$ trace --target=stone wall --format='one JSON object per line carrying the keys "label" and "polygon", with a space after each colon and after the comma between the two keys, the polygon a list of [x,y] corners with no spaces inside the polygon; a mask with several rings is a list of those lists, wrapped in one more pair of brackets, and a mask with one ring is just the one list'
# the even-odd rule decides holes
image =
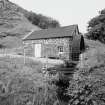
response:
{"label": "stone wall", "polygon": [[[27,46],[25,50],[26,55],[29,56],[34,56],[34,50],[35,44],[41,44],[42,49],[41,50],[41,56],[44,57],[53,57],[58,58],[59,57],[64,59],[68,59],[71,58],[70,49],[73,49],[71,48],[72,46],[72,38],[56,38],[52,39],[45,39],[37,40],[25,41],[25,45]],[[58,46],[63,46],[63,53],[60,55],[58,50]]]}

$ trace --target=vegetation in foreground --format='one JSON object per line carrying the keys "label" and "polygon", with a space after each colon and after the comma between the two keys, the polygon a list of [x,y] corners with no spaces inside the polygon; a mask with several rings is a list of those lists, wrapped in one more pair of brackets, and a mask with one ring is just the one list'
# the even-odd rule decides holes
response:
{"label": "vegetation in foreground", "polygon": [[[68,90],[68,95],[70,96],[69,103],[71,105],[105,105],[105,61],[104,59],[103,62],[98,62],[94,65],[92,66],[88,65],[90,66],[83,65],[85,66],[83,68],[79,68],[78,67],[77,72],[74,73],[74,77],[70,82],[70,84]],[[104,54],[103,56],[100,57],[98,58],[102,60],[102,58],[101,57],[105,58]]]}
{"label": "vegetation in foreground", "polygon": [[77,65],[76,72],[74,72],[73,78],[69,83],[68,93],[67,93],[69,96],[69,105],[105,105],[105,45],[97,41],[85,40],[86,44],[87,44],[88,48],[83,54],[82,64],[80,63]]}
{"label": "vegetation in foreground", "polygon": [[[58,73],[52,76],[42,72],[42,66],[44,65],[39,62],[34,62],[30,59],[26,59],[26,63],[24,65],[24,59],[22,58],[18,58],[0,57],[0,105],[7,105],[5,104],[12,105],[104,105],[105,103],[105,97],[104,99],[105,93],[105,65],[105,51],[103,50],[104,46],[104,45],[99,42],[87,40],[85,40],[86,44],[87,44],[88,48],[83,54],[83,63],[81,67],[81,63],[76,66],[76,70],[72,76],[71,74],[72,78],[69,78],[61,73]],[[104,52],[100,52],[100,50],[102,51]]]}
{"label": "vegetation in foreground", "polygon": [[27,59],[25,64],[23,63],[23,59],[19,58],[13,58],[5,57],[1,57],[0,60],[0,105],[53,105],[54,103],[57,99],[56,94],[56,90],[55,92],[56,86],[52,84],[51,84],[50,80],[54,78],[50,78],[50,79],[43,74],[41,70],[42,66],[43,65],[39,62],[33,62],[32,60],[28,59]]}

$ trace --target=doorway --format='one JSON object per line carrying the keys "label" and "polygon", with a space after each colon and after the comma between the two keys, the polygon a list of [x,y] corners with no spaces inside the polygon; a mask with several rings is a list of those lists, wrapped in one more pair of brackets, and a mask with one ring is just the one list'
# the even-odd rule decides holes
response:
{"label": "doorway", "polygon": [[35,56],[36,58],[40,58],[41,56],[41,44],[35,44]]}

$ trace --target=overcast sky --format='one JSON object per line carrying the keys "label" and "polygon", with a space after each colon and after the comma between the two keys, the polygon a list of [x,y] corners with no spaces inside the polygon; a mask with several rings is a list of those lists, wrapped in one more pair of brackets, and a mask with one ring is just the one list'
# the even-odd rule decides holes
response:
{"label": "overcast sky", "polygon": [[59,21],[62,26],[65,26],[74,24],[78,24],[79,26],[80,31],[82,32],[86,32],[87,24],[89,20],[95,16],[99,15],[98,14],[98,11],[103,10],[101,9],[105,8],[105,0],[9,0],[11,1],[18,4],[22,7],[30,11],[37,12],[35,13],[40,13],[44,15],[49,16]]}

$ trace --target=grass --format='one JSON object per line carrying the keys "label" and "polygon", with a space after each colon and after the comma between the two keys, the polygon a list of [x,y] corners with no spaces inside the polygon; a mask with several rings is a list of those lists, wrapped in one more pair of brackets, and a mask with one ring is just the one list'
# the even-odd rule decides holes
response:
{"label": "grass", "polygon": [[[42,63],[38,61],[34,61],[28,58],[26,58],[26,61],[24,65],[24,58],[16,58],[4,57],[0,57],[0,96],[0,105],[6,105],[8,102],[8,105],[14,105],[14,102],[15,102],[15,105],[27,105],[28,103],[32,103],[29,105],[51,105],[55,104],[57,99],[56,94],[56,86],[52,84],[49,84],[49,80],[50,82],[52,78],[50,78],[50,79],[43,75],[42,70],[43,65]],[[86,44],[88,47],[88,48],[83,54],[83,67],[92,68],[97,71],[93,74],[91,75],[95,76],[94,75],[98,77],[96,78],[101,78],[99,77],[100,69],[102,72],[100,73],[104,73],[105,63],[105,45],[104,45],[99,42],[95,41],[85,40]],[[78,64],[78,68],[80,68],[82,64]],[[49,66],[52,66],[52,64],[49,64]],[[88,71],[86,73],[88,76]],[[56,77],[54,77],[54,78],[55,81]],[[12,100],[14,100],[14,101],[13,103]]]}
{"label": "grass", "polygon": [[[35,88],[36,87],[40,87],[41,84],[42,86],[43,75],[42,77],[41,71],[38,70],[41,70],[41,63],[39,62],[34,62],[28,59],[26,60],[26,64],[23,63],[23,59],[21,58],[13,58],[5,57],[1,57],[0,60],[0,81],[2,85],[1,92],[0,94],[3,95],[5,92],[5,95],[12,93],[13,91],[17,92],[15,91],[23,91],[21,90],[27,91],[27,89]],[[5,91],[3,94],[2,90],[3,92],[3,87],[5,87]],[[0,103],[2,103],[1,101]]]}
{"label": "grass", "polygon": [[25,15],[21,13],[21,9],[20,12],[16,10],[16,8],[20,8],[19,6],[12,4],[14,3],[8,2],[7,5],[8,3],[8,8],[10,9],[3,9],[3,12],[2,10],[0,16],[2,19],[0,21],[0,44],[4,46],[5,47],[10,48],[14,48],[22,46],[22,41],[21,37],[22,38],[29,33],[32,29],[37,30],[39,30],[39,28],[31,23],[31,22],[27,20],[28,19],[24,16]]}
{"label": "grass", "polygon": [[53,105],[53,103],[57,100],[56,95],[56,90],[55,92],[56,87],[53,85],[48,84],[47,80],[48,81],[50,81],[51,77],[50,79],[44,76],[42,72],[42,66],[43,66],[41,62],[37,61],[37,62],[27,58],[26,61],[25,65],[24,63],[24,59],[22,58],[16,58],[4,57],[0,57],[0,105],[7,105],[5,104],[12,105],[28,105],[26,104],[31,103],[31,105],[39,105],[39,103],[45,105]]}
{"label": "grass", "polygon": [[[85,39],[86,46],[88,46],[86,50],[82,55],[82,67],[90,67],[88,68],[93,67],[97,64],[100,64],[104,62],[105,56],[105,45],[101,43],[98,41],[96,41]],[[81,67],[81,65],[79,62],[78,66]]]}
{"label": "grass", "polygon": [[[32,61],[32,60],[27,58],[26,61],[25,65],[24,63],[24,59],[22,58],[15,58],[5,57],[1,57],[0,60],[0,72],[3,72],[3,74],[8,74],[9,73],[11,75],[17,74],[22,75],[31,75],[30,79],[33,75],[34,78],[34,74],[37,73],[41,73],[42,64],[39,62]],[[5,72],[7,73],[4,73]]]}

